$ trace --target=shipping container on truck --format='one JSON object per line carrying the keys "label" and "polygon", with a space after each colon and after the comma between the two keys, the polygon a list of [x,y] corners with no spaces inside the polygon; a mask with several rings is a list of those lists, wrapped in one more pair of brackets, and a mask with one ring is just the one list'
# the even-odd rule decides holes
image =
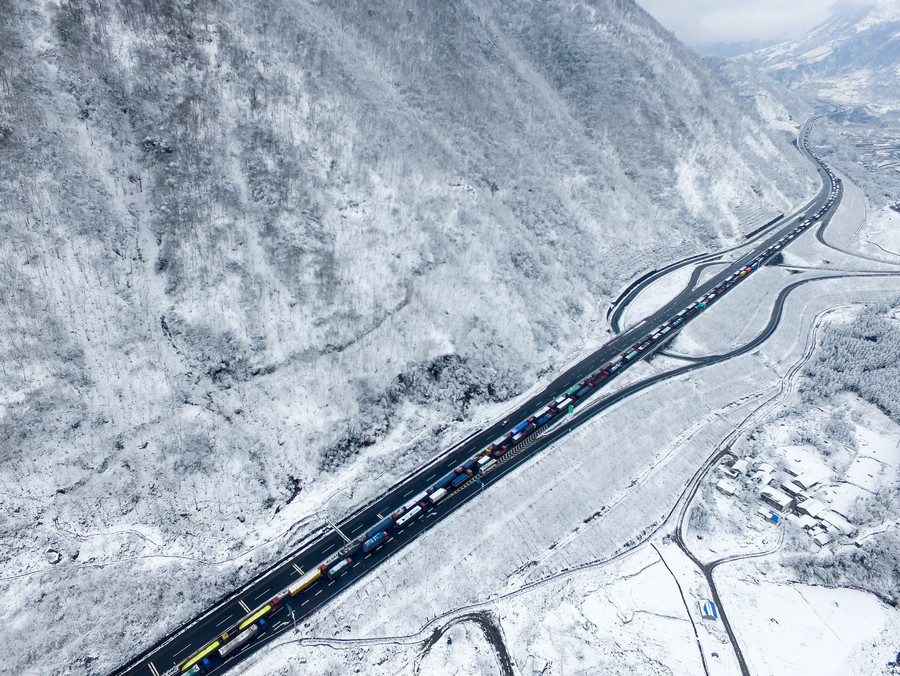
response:
{"label": "shipping container on truck", "polygon": [[258,625],[254,624],[240,633],[230,642],[220,648],[219,653],[220,657],[225,658],[230,654],[238,650],[249,642],[259,631]]}
{"label": "shipping container on truck", "polygon": [[367,554],[384,543],[388,537],[388,532],[383,531],[366,540],[366,541],[363,545],[363,553]]}
{"label": "shipping container on truck", "polygon": [[326,575],[330,580],[334,580],[347,572],[352,564],[352,559],[348,558],[349,559],[344,559],[327,570]]}
{"label": "shipping container on truck", "polygon": [[496,460],[489,456],[484,456],[478,460],[479,469],[479,473],[483,475],[496,465]]}
{"label": "shipping container on truck", "polygon": [[450,485],[450,484],[456,476],[455,472],[451,472],[451,473],[441,478],[438,482],[434,484],[434,488],[437,489],[445,488]]}
{"label": "shipping container on truck", "polygon": [[295,596],[316,582],[321,576],[321,570],[318,568],[314,568],[301,576],[298,580],[288,586],[291,596]]}
{"label": "shipping container on truck", "polygon": [[572,399],[568,396],[563,396],[554,402],[554,407],[559,411],[565,411],[569,404],[572,403]]}
{"label": "shipping container on truck", "polygon": [[432,505],[435,505],[445,498],[449,492],[445,488],[441,488],[434,491],[430,494],[428,498]]}
{"label": "shipping container on truck", "polygon": [[392,516],[390,516],[383,519],[365,532],[365,539],[367,540],[371,538],[379,532],[388,530],[393,527],[395,522]]}
{"label": "shipping container on truck", "polygon": [[418,504],[414,506],[401,517],[398,520],[396,524],[397,528],[402,528],[406,525],[411,521],[420,515],[423,511],[422,507]]}
{"label": "shipping container on truck", "polygon": [[515,435],[525,429],[529,423],[525,420],[517,425],[511,430],[511,434]]}

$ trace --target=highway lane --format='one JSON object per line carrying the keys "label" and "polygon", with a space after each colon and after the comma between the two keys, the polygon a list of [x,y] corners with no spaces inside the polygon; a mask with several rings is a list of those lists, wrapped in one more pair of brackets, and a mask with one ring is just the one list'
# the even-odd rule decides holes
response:
{"label": "highway lane", "polygon": [[[180,629],[132,663],[114,672],[115,676],[161,674],[204,646],[218,634],[285,587],[341,546],[345,540],[337,533],[329,529],[264,573],[253,583],[215,604],[210,610]],[[685,290],[642,322],[626,331],[557,377],[543,390],[507,416],[513,424],[526,418],[590,375],[656,327],[670,319],[685,306],[706,293],[733,272],[743,267],[771,244],[796,227],[802,217],[796,215],[784,221],[785,225],[699,288]],[[396,485],[383,496],[342,521],[338,526],[345,536],[352,539],[414,495],[432,485],[437,478],[451,471],[511,427],[498,423],[477,433],[467,441]],[[288,601],[294,611],[294,618],[299,621],[397,550],[397,546],[432,526],[462,502],[472,491],[471,487],[457,492],[431,510],[427,517],[416,520],[406,529],[394,535],[385,547],[355,561],[350,573],[334,582],[319,582],[309,590]],[[556,431],[528,444],[528,451],[516,453],[485,478],[484,485],[488,485],[570,429],[565,424]],[[269,617],[275,628],[239,652],[237,656],[208,673],[223,671],[267,640],[292,622],[289,611],[285,607]],[[826,201],[831,185],[827,173],[819,166],[823,179],[823,189],[804,211],[815,212]]]}

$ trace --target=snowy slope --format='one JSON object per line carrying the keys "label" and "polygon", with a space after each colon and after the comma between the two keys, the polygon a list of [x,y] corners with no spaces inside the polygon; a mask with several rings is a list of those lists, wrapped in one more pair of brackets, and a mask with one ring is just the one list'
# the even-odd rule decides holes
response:
{"label": "snowy slope", "polygon": [[810,98],[819,97],[843,103],[864,103],[896,106],[900,100],[900,5],[893,0],[870,0],[860,3],[848,3],[838,6],[830,19],[817,28],[794,40],[753,52],[740,58],[761,69],[790,88],[801,91]]}
{"label": "snowy slope", "polygon": [[[240,2],[15,2],[6,3],[0,33],[4,95],[0,100],[0,337],[0,563],[0,603],[9,618],[0,661],[16,673],[100,673],[116,665],[256,571],[321,523],[324,502],[335,519],[392,482],[392,477],[469,432],[570,356],[603,340],[603,306],[629,279],[659,262],[738,238],[759,223],[742,223],[738,214],[786,211],[818,185],[807,164],[696,56],[630,2]],[[79,621],[87,606],[106,632],[85,632]]]}
{"label": "snowy slope", "polygon": [[741,59],[728,59],[707,57],[707,59],[733,88],[738,95],[754,103],[761,118],[769,122],[772,127],[790,133],[798,123],[812,116],[812,107],[802,97]]}

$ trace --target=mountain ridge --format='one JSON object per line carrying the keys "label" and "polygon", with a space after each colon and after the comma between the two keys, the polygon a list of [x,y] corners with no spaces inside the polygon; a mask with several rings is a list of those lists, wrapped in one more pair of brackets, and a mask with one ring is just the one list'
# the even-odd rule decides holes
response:
{"label": "mountain ridge", "polygon": [[830,18],[818,27],[795,39],[738,57],[763,71],[792,89],[799,91],[809,98],[821,98],[840,103],[896,107],[900,98],[900,88],[897,84],[897,70],[900,64],[900,7],[888,0],[870,1],[860,3],[844,2],[836,6]]}

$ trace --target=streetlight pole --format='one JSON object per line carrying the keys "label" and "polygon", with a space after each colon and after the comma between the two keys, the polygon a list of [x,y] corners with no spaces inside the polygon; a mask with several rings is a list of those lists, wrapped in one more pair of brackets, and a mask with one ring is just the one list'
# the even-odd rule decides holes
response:
{"label": "streetlight pole", "polygon": [[297,627],[295,615],[294,610],[291,606],[290,604],[285,601],[285,605],[289,611],[293,621],[294,626],[294,630],[297,631]]}
{"label": "streetlight pole", "polygon": [[323,503],[319,510],[322,514],[322,516],[325,521],[346,543],[350,542],[349,538],[334,524],[328,516],[326,507],[330,500],[339,494],[350,489],[352,492],[352,486],[346,486],[339,489],[330,495]]}

